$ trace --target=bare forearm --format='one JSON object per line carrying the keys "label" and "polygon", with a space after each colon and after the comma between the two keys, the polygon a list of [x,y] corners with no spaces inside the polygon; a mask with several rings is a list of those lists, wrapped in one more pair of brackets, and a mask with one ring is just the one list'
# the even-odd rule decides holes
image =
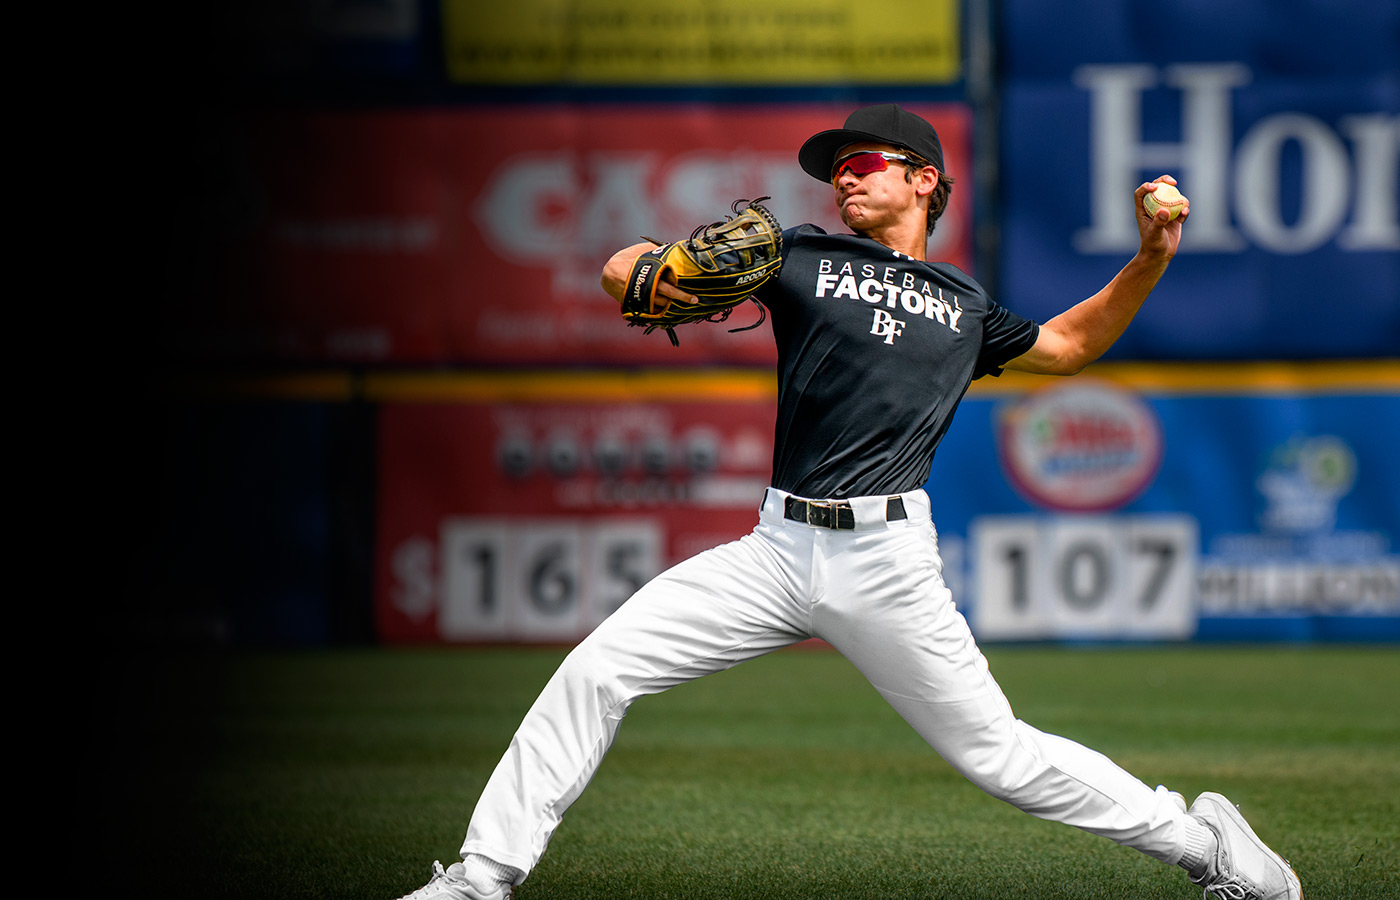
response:
{"label": "bare forearm", "polygon": [[1166,270],[1178,249],[1183,222],[1189,214],[1189,201],[1174,219],[1166,209],[1148,215],[1142,204],[1144,196],[1159,182],[1175,185],[1175,178],[1165,175],[1136,189],[1134,199],[1140,236],[1139,250],[1129,263],[1100,291],[1043,324],[1034,346],[1024,354],[1006,363],[1007,368],[1041,374],[1067,375],[1076,373],[1100,357],[1120,338]]}
{"label": "bare forearm", "polygon": [[[601,277],[601,284],[604,290],[621,303],[626,292],[633,264],[640,255],[655,248],[656,244],[646,242],[633,245],[623,249],[614,254],[605,265]],[[664,300],[678,300],[694,303],[696,298],[691,294],[681,290],[669,281],[663,280],[657,283],[657,295]]]}
{"label": "bare forearm", "polygon": [[1146,255],[1140,252],[1100,291],[1045,323],[1044,328],[1057,335],[1064,342],[1058,354],[1057,374],[1073,374],[1101,357],[1123,334],[1168,267],[1169,257]]}
{"label": "bare forearm", "polygon": [[633,262],[643,253],[657,246],[650,243],[639,243],[623,249],[614,254],[605,265],[602,273],[601,284],[604,290],[617,301],[622,301]]}

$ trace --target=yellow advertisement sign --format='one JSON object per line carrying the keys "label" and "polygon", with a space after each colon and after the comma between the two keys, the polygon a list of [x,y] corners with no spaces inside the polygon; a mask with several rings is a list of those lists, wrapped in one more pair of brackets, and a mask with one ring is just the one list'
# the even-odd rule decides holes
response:
{"label": "yellow advertisement sign", "polygon": [[456,83],[514,85],[561,83],[623,85],[687,84],[784,85],[847,83],[949,83],[961,74],[959,3],[955,0],[927,0],[906,8],[840,0],[708,0],[695,7],[644,0],[512,0],[487,4],[474,0],[443,0],[445,51],[449,77]]}

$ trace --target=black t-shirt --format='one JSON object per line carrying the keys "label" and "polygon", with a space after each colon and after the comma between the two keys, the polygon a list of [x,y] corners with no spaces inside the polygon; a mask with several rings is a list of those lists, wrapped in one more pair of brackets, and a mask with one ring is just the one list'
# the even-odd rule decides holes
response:
{"label": "black t-shirt", "polygon": [[816,226],[804,225],[783,232],[783,264],[779,276],[755,294],[770,312],[778,351],[779,394],[774,453],[773,486],[809,498],[837,498],[889,494],[916,489],[926,481],[933,455],[971,381],[986,374],[999,375],[1003,364],[1033,346],[1040,326],[995,304],[973,279],[951,264],[916,261],[871,239],[850,235],[829,235]]}

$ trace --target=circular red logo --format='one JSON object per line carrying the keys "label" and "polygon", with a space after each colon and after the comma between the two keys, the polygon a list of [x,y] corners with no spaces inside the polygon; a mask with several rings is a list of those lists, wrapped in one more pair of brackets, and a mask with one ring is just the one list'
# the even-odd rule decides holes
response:
{"label": "circular red logo", "polygon": [[1161,427],[1154,411],[1137,396],[1108,383],[1077,378],[1073,383],[1031,393],[1001,411],[997,434],[1000,459],[1010,482],[1033,503],[1057,510],[1083,512],[1116,509],[1136,498],[1155,479],[1162,457]]}

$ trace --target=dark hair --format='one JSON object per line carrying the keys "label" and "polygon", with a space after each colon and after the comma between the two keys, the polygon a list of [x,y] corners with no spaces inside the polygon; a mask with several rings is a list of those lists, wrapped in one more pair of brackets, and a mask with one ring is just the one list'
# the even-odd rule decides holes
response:
{"label": "dark hair", "polygon": [[[932,234],[937,220],[942,215],[946,208],[952,188],[955,182],[954,178],[940,171],[938,181],[931,196],[927,215],[926,234]],[[904,176],[907,183],[912,183],[912,175],[913,171],[932,164],[914,156],[915,165],[906,166]],[[912,151],[904,151],[912,156]]]}

